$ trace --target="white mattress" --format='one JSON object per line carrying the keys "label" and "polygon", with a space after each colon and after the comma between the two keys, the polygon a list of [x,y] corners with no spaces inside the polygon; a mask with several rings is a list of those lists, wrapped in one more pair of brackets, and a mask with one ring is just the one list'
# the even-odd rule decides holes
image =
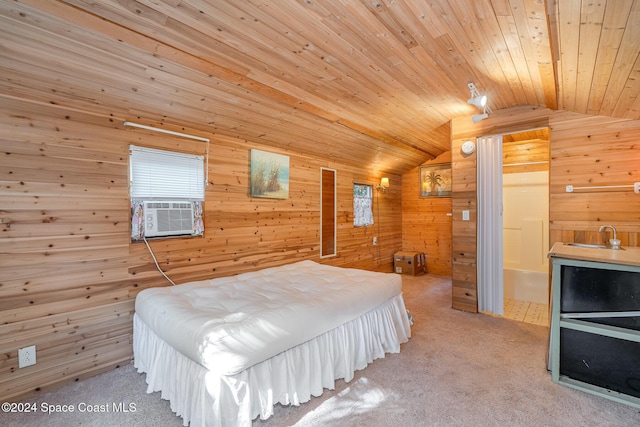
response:
{"label": "white mattress", "polygon": [[221,375],[234,375],[252,366],[367,313],[401,293],[401,276],[391,273],[381,273],[328,266],[307,260],[296,263],[233,276],[183,284],[178,286],[146,289],[138,294],[135,305],[136,313],[156,335],[176,350],[211,371]]}

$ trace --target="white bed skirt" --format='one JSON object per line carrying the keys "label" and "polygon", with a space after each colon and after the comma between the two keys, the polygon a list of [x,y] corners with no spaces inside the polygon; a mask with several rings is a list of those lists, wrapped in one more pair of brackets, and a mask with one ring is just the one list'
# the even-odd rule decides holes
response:
{"label": "white bed skirt", "polygon": [[255,365],[244,371],[232,376],[220,376],[209,371],[199,364],[184,356],[160,339],[138,316],[134,315],[133,347],[135,369],[147,374],[148,393],[161,391],[161,397],[170,401],[171,410],[181,417],[185,426],[250,426],[254,418],[266,419],[272,415],[275,404],[296,405],[309,401],[312,396],[321,396],[324,388],[334,389],[336,379],[342,378],[347,382],[353,379],[354,372],[364,368],[375,359],[384,357],[386,353],[396,353],[400,351],[400,344],[408,341],[411,335],[410,324],[401,293],[373,310],[350,322]]}

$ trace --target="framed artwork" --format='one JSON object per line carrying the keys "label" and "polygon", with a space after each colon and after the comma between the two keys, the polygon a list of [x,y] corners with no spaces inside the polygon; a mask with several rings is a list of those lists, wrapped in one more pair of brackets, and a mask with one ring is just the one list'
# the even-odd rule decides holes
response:
{"label": "framed artwork", "polygon": [[250,170],[250,193],[251,197],[256,197],[278,199],[287,199],[289,191],[289,156],[253,149],[251,149]]}
{"label": "framed artwork", "polygon": [[451,197],[451,166],[450,162],[445,164],[441,164],[420,166],[419,178],[420,188],[420,198],[437,197]]}

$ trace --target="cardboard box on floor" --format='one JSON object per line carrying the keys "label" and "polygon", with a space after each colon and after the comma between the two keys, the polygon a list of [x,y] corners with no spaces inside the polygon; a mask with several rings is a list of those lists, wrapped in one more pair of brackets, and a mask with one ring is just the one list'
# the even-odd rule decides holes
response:
{"label": "cardboard box on floor", "polygon": [[426,272],[426,261],[424,253],[409,251],[400,251],[395,253],[394,258],[394,271],[399,274],[420,275]]}

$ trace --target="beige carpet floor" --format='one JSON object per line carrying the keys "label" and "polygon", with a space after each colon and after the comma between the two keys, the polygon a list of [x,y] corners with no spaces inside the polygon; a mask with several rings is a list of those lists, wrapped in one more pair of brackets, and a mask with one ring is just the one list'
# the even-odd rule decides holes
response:
{"label": "beige carpet floor", "polygon": [[[401,352],[375,361],[362,371],[358,371],[352,382],[337,381],[335,390],[326,390],[323,395],[297,407],[277,407],[275,415],[267,420],[255,420],[252,427],[309,426],[604,426],[640,426],[640,410],[632,407],[555,384],[546,369],[548,334],[548,327],[494,317],[457,311],[451,308],[451,278],[424,274],[420,277],[403,276],[405,303],[415,320],[410,341],[402,346]],[[180,426],[183,422],[170,411],[168,402],[161,400],[159,393],[147,394],[144,376],[136,373],[131,364],[82,382],[75,383],[26,401],[40,408],[44,405],[111,405],[134,406],[136,410],[125,413],[103,412],[82,412],[45,414],[40,410],[23,414],[0,413],[0,426]]]}

